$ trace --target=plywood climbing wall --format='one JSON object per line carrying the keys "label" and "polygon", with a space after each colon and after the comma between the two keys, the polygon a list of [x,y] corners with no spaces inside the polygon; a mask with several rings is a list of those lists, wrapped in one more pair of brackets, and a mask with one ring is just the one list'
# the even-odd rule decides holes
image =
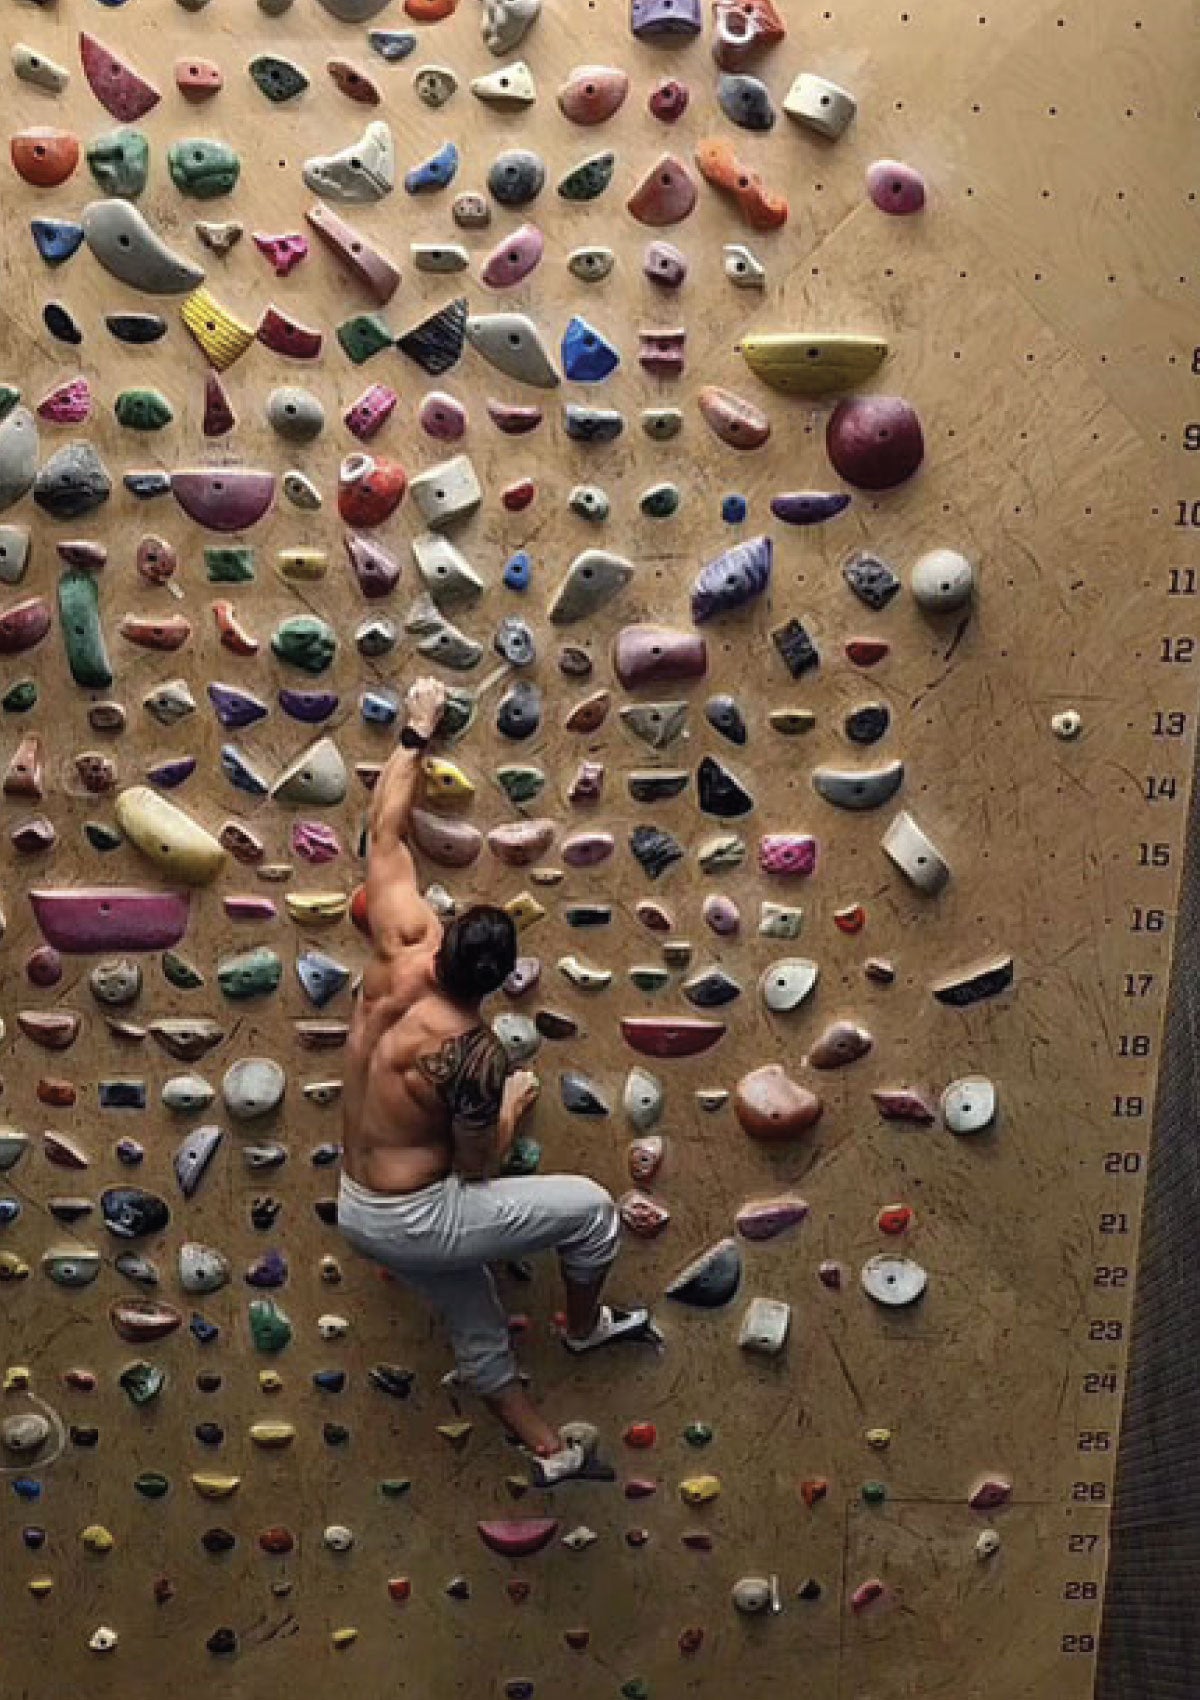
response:
{"label": "plywood climbing wall", "polygon": [[[24,1700],[187,1691],[548,1696],[764,1694],[786,1683],[826,1700],[1064,1700],[1091,1692],[1144,1158],[1194,716],[1195,489],[1168,476],[1200,439],[1191,411],[1188,10],[1181,1],[919,0],[784,6],[787,37],[750,63],[779,106],[801,70],[853,90],[859,114],[837,142],[786,118],[752,135],[719,110],[710,40],[636,41],[622,0],[551,0],[519,49],[537,85],[532,107],[497,112],[468,87],[493,69],[474,0],[435,25],[392,11],[352,26],[301,0],[273,19],[245,0],[188,12],[157,0],[6,7],[3,34],[70,71],[58,95],[4,72],[8,127],[56,126],[90,143],[116,126],[80,70],[78,31],[92,30],[163,93],[134,126],[149,140],[149,180],[136,206],[250,331],[269,305],[322,335],[319,358],[300,362],[256,339],[222,376],[237,423],[204,437],[205,355],[179,318],[184,295],[149,296],[115,279],[85,247],[58,267],[38,257],[30,219],[74,220],[100,193],[85,163],[49,190],[4,167],[1,374],[31,404],[83,376],[92,411],[75,426],[38,421],[39,459],[86,439],[112,475],[112,497],[84,517],[58,522],[22,494],[2,517],[31,536],[3,606],[43,597],[51,627],[36,647],[3,656],[2,761],[41,746],[41,787],[11,772],[4,800],[4,999],[4,1207],[5,1417],[46,1416],[48,1443],[4,1460],[2,1687]],[[525,1362],[550,1413],[596,1420],[618,1480],[516,1497],[522,1461],[481,1414],[439,1387],[449,1356],[435,1321],[343,1250],[329,1216],[345,986],[318,1010],[295,972],[306,952],[356,971],[365,947],[349,916],[368,780],[393,743],[386,706],[425,663],[403,626],[422,588],[408,543],[423,527],[410,499],[374,535],[403,568],[388,596],[368,601],[346,565],[337,470],[357,444],[342,416],[372,382],[399,399],[368,451],[415,472],[467,451],[484,487],[480,511],[449,532],[487,589],[448,616],[482,647],[477,666],[445,677],[475,694],[474,722],[446,752],[476,786],[467,817],[485,832],[522,814],[555,823],[537,866],[423,870],[456,894],[538,900],[522,946],[542,960],[541,986],[511,1011],[541,1017],[543,1097],[531,1126],[546,1170],[579,1170],[628,1191],[624,1077],[640,1061],[664,1086],[661,1236],[627,1241],[613,1290],[656,1302],[667,1344],[575,1363],[555,1340],[552,1271],[505,1283]],[[448,189],[335,208],[402,271],[383,316],[393,338],[461,295],[474,313],[528,312],[556,364],[567,319],[582,313],[621,353],[604,384],[532,391],[471,351],[436,379],[389,346],[356,367],[334,330],[379,305],[321,244],[279,279],[250,235],[305,232],[304,160],[348,147],[375,118],[391,127],[399,177],[453,139],[462,161]],[[175,955],[117,947],[53,956],[29,897],[76,887],[178,888],[114,830],[118,793],[148,783],[239,852],[192,899]],[[907,398],[924,422],[926,460],[914,479],[876,496],[836,477],[824,445],[833,400],[780,395],[747,370],[738,339],[776,331],[867,334],[889,347],[868,387]],[[774,540],[770,592],[707,625],[704,679],[627,693],[613,675],[615,634],[641,622],[691,629],[689,589],[700,566],[740,539]],[[720,135],[790,203],[784,227],[758,233],[708,184],[685,222],[656,232],[628,215],[627,196],[665,151],[684,162]],[[310,478],[319,509],[285,496],[247,533],[215,536],[164,495],[138,498],[125,474],[244,467]],[[748,1199],[803,1196],[808,1220],[768,1243],[744,1239],[737,1297],[708,1313],[662,1297],[680,1267],[727,1236]],[[747,1138],[733,1109],[739,1079],[773,1062],[823,1101],[817,1126],[776,1146]],[[227,745],[266,788],[320,735],[334,740],[347,772],[344,802],[298,808],[231,784]],[[76,685],[63,639],[86,589],[58,610],[59,544],[97,543],[66,569],[95,575],[111,687]],[[541,155],[547,184],[536,201],[460,230],[450,208],[511,147]],[[573,557],[597,546],[634,564],[621,594],[574,627],[551,626],[546,610]],[[542,724],[519,744],[495,730],[513,674],[490,643],[504,615],[530,622]],[[722,1022],[726,1032],[702,1057],[647,1063],[622,1041],[621,1018],[667,1014]],[[513,1562],[480,1544],[479,1519],[551,1515],[598,1538]],[[242,162],[235,190],[205,202],[174,186],[167,150],[192,136],[226,143]],[[812,772],[901,760],[903,787],[883,808],[850,813],[816,794]],[[922,896],[881,852],[881,836],[906,808],[950,865],[942,893]],[[568,123],[555,92],[584,63],[623,68],[629,96],[603,127]],[[917,558],[944,546],[974,563],[974,594],[950,614],[921,610],[909,582]],[[228,1115],[222,1080],[242,1058],[274,1058],[288,1077],[282,1108],[249,1124]],[[770,416],[770,441],[749,453],[720,442],[697,407],[704,385],[731,390]],[[925,212],[889,218],[865,196],[866,166],[899,157],[927,180]],[[524,221],[545,234],[542,263],[509,292],[480,283],[485,255]],[[123,1243],[104,1225],[102,1193],[143,1187],[170,1206],[168,1226]],[[940,1094],[964,1076],[993,1081],[1000,1108],[984,1133],[950,1132]],[[756,1296],[791,1305],[790,1338],[775,1359],[738,1349],[740,1317]],[[267,424],[268,396],[288,384],[320,398],[325,430],[295,447]],[[816,990],[790,1015],[766,1009],[759,978],[783,956],[817,964]],[[619,710],[668,697],[689,704],[681,734],[661,751],[636,742]],[[734,821],[701,812],[695,772],[706,755],[733,772],[754,806]],[[841,568],[863,550],[889,562],[905,585],[881,612],[856,599]],[[828,523],[794,529],[771,515],[780,492],[843,490],[853,499]],[[936,984],[1012,957],[1012,986],[964,1009],[936,999]],[[172,1306],[184,1325],[151,1344],[122,1339],[111,1317],[134,1299]],[[816,871],[790,880],[759,869],[764,834],[815,838]],[[927,1286],[906,1309],[874,1302],[860,1272],[883,1254]],[[180,1290],[182,1244],[219,1250],[232,1279],[205,1297]],[[569,440],[563,402],[620,410],[624,432],[610,444]],[[116,422],[114,403],[128,389],[159,391],[174,417],[149,436]],[[832,1022],[865,1028],[870,1053],[838,1071],[808,1061]],[[337,650],[312,676],[271,647],[298,617]],[[262,53],[302,66],[309,87],[276,106],[246,69]],[[225,1135],[192,1195],[176,1182],[175,1153],[204,1124]],[[569,168],[611,149],[612,186],[584,204],[554,192]],[[440,387],[470,415],[461,444],[433,441],[417,414]],[[241,730],[221,726],[206,688],[215,680],[260,698],[268,714]],[[92,971],[118,957],[137,962],[141,990],[122,1008],[98,1001]],[[669,832],[683,855],[653,882],[629,849],[638,825]],[[638,360],[645,332],[686,331],[684,370],[658,377]],[[614,856],[588,871],[564,867],[562,839],[588,829],[613,833]],[[266,1355],[248,1329],[256,1295],[286,1313],[291,1342]],[[643,275],[643,249],[660,237],[687,256],[678,291]],[[793,679],[771,632],[799,619],[820,661]],[[105,329],[113,312],[162,313],[166,336],[135,347]],[[562,1073],[585,1074],[611,1113],[582,1119],[559,1103]],[[173,85],[197,54],[221,67],[221,91],[193,105]],[[213,583],[205,546],[252,547],[252,577]],[[354,105],[325,70],[345,57],[379,88],[379,106]],[[688,110],[667,128],[646,107],[661,78],[688,84]],[[661,768],[687,779],[678,796],[638,803],[629,776]],[[275,987],[241,1000],[228,960],[252,949]],[[514,809],[495,774],[521,764],[545,776],[539,796]],[[883,705],[888,732],[869,750],[846,739],[847,715]],[[280,690],[336,693],[319,727],[287,713]],[[420,270],[410,244],[464,245],[459,275]],[[735,696],[748,732],[735,746],[705,716],[715,695]],[[170,1110],[162,1089],[185,1072],[207,1081],[211,1104]],[[885,1120],[873,1095],[907,1089],[930,1108],[926,1120]],[[738,242],[762,262],[763,288],[737,288],[722,251]],[[433,110],[413,86],[425,66],[452,68],[457,92]],[[544,409],[528,436],[498,430],[487,400]],[[236,220],[246,235],[222,257],[198,239],[195,220]],[[804,910],[796,941],[760,932],[763,902]],[[414,50],[392,64],[367,44],[367,27],[414,32]],[[730,1590],[760,1576],[780,1609],[739,1615]],[[611,250],[610,274],[588,284],[566,262],[580,246]],[[565,717],[590,692],[612,695],[602,725],[571,731]],[[156,1022],[194,1022],[195,1061],[170,1056]],[[135,564],[149,535],[178,554],[164,584]],[[571,954],[613,976],[602,990],[576,987],[557,965]],[[738,906],[740,929],[718,935],[702,913],[712,893]],[[194,709],[171,723],[147,701],[173,680]],[[580,762],[604,765],[600,799],[571,800]],[[380,1364],[414,1373],[405,1400],[372,1384]],[[656,441],[642,412],[678,407],[680,434]],[[571,509],[578,485],[606,493],[602,524]],[[138,1361],[164,1377],[148,1403],[129,1397]],[[47,302],[69,310],[78,347],[47,329]],[[689,1507],[681,1483],[716,1475],[719,1496]],[[590,678],[560,670],[564,643],[587,652]],[[503,568],[524,550],[530,588],[506,588]],[[655,519],[642,498],[667,483],[676,511]],[[153,1263],[157,1287],[131,1280],[122,1252]],[[695,1009],[718,968],[732,1002]],[[101,936],[114,920],[97,897],[81,913]],[[638,920],[648,899],[670,915],[669,934]],[[572,927],[579,905],[604,906],[605,926]],[[658,1441],[639,1453],[622,1436],[649,1421]],[[668,968],[663,988],[642,991],[630,971]],[[716,836],[743,846],[706,869]]]}

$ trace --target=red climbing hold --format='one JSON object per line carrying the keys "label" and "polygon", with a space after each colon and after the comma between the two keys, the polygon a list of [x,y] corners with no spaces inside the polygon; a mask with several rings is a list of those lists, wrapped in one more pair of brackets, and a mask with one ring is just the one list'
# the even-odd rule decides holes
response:
{"label": "red climbing hold", "polygon": [[495,1552],[508,1557],[526,1556],[540,1551],[554,1538],[559,1526],[557,1519],[547,1518],[482,1521],[477,1524],[478,1532],[485,1545]]}

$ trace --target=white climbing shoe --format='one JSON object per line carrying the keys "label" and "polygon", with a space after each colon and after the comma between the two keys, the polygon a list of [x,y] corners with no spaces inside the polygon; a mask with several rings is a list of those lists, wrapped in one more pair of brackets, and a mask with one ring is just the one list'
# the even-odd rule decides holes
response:
{"label": "white climbing shoe", "polygon": [[562,1343],[573,1353],[583,1353],[622,1339],[649,1337],[649,1330],[653,1328],[648,1307],[623,1308],[605,1304],[601,1307],[597,1322],[590,1334],[580,1340],[564,1334]]}
{"label": "white climbing shoe", "polygon": [[581,1475],[594,1460],[598,1444],[598,1430],[591,1424],[584,1422],[572,1422],[561,1426],[559,1433],[564,1445],[560,1450],[547,1456],[531,1455],[530,1467],[534,1485],[545,1488]]}

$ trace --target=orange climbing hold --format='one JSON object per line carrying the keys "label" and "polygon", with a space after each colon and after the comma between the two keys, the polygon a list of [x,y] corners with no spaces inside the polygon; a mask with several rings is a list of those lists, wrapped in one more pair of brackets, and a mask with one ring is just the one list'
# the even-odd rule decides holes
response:
{"label": "orange climbing hold", "polygon": [[21,178],[32,186],[43,188],[55,187],[66,181],[76,169],[81,154],[78,139],[68,132],[46,127],[36,127],[15,133],[10,139],[10,153],[14,167]]}
{"label": "orange climbing hold", "polygon": [[623,1438],[626,1445],[635,1449],[647,1449],[653,1447],[657,1439],[657,1429],[653,1423],[644,1421],[630,1424],[625,1431]]}
{"label": "orange climbing hold", "polygon": [[711,138],[698,145],[695,155],[697,166],[707,183],[732,195],[749,227],[759,231],[769,231],[780,227],[787,221],[789,209],[786,197],[769,193],[758,174],[742,163],[729,140]]}
{"label": "orange climbing hold", "polygon": [[828,1492],[828,1481],[824,1478],[810,1478],[801,1482],[800,1488],[801,1496],[805,1503],[810,1509],[826,1497]]}
{"label": "orange climbing hold", "polygon": [[440,21],[452,15],[457,8],[458,0],[404,0],[404,11],[415,21],[429,23]]}

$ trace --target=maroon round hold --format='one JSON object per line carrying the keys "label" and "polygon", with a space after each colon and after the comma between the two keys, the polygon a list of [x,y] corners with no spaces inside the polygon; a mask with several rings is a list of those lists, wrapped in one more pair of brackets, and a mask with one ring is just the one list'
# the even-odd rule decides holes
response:
{"label": "maroon round hold", "polygon": [[826,436],[827,451],[833,467],[847,482],[862,489],[885,490],[902,483],[916,472],[924,456],[924,440],[919,418],[910,404],[897,396],[869,395],[848,398],[840,402],[829,419]]}

